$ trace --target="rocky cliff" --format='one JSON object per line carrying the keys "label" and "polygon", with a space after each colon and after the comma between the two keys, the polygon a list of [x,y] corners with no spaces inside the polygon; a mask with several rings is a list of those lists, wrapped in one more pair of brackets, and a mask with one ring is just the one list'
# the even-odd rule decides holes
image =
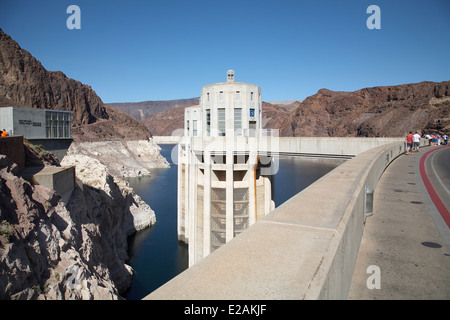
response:
{"label": "rocky cliff", "polygon": [[161,148],[151,139],[147,140],[123,141],[87,142],[76,142],[72,143],[63,161],[70,157],[75,159],[81,155],[88,156],[97,160],[105,166],[110,174],[117,177],[133,177],[151,175],[151,169],[156,168],[166,168],[170,166],[166,159],[160,153]]}
{"label": "rocky cliff", "polygon": [[321,88],[318,93],[306,99],[291,113],[287,119],[278,124],[282,136],[363,136],[367,137],[388,136],[403,136],[407,131],[437,132],[449,134],[450,130],[450,81],[440,82],[424,82],[412,84],[366,88],[352,92],[337,92]]}
{"label": "rocky cliff", "polygon": [[108,174],[106,168],[96,160],[83,155],[76,159],[66,158],[66,163],[77,165],[77,177],[81,180],[66,204],[56,192],[39,185],[34,186],[19,176],[17,166],[4,156],[0,156],[0,299],[121,299],[120,294],[128,288],[132,279],[132,269],[124,263],[127,259],[127,236],[137,230],[155,223],[155,213],[129,188],[125,182]]}
{"label": "rocky cliff", "polygon": [[149,101],[135,102],[113,103],[109,103],[106,105],[124,112],[130,115],[138,120],[145,120],[150,116],[157,113],[165,111],[172,108],[180,107],[190,105],[195,105],[199,103],[199,98],[192,98],[188,99],[183,99],[160,101]]}
{"label": "rocky cliff", "polygon": [[190,106],[182,106],[180,107],[175,107],[155,114],[147,118],[143,122],[147,128],[152,131],[152,134],[156,136],[160,136],[183,135],[184,125],[184,112],[185,108]]}
{"label": "rocky cliff", "polygon": [[38,60],[33,57],[29,52],[23,49],[8,35],[0,29],[0,107],[9,106],[19,106],[39,108],[65,110],[72,111],[73,137],[84,141],[88,139],[98,141],[108,140],[135,139],[147,139],[152,135],[143,124],[126,114],[114,109],[108,109],[90,86],[69,78],[63,73],[59,71],[47,71]]}

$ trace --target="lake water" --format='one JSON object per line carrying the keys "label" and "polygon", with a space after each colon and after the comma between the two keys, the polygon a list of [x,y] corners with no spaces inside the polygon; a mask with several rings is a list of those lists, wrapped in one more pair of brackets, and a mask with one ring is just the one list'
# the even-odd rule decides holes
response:
{"label": "lake water", "polygon": [[[177,165],[171,164],[171,168],[154,170],[152,177],[128,178],[130,185],[141,198],[150,205],[155,212],[157,220],[156,224],[150,228],[139,232],[129,238],[129,253],[130,259],[127,263],[132,266],[135,271],[132,285],[125,297],[130,300],[141,299],[183,271],[188,267],[188,254],[187,245],[177,240]],[[281,158],[278,172],[275,176],[274,187],[274,195],[275,205],[278,206],[311,184],[336,167],[340,163],[333,161],[314,160],[298,158]],[[161,145],[161,154],[170,162],[173,145]]]}

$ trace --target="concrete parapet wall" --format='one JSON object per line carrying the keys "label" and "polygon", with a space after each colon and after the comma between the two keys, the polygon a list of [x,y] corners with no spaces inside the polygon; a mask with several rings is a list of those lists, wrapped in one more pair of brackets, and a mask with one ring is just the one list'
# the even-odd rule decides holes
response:
{"label": "concrete parapet wall", "polygon": [[404,142],[400,141],[377,147],[362,153],[341,165],[293,197],[245,231],[223,246],[149,295],[144,299],[332,299],[347,299],[355,264],[364,227],[366,198],[365,187],[367,183],[374,190],[382,174],[389,163],[404,152]]}
{"label": "concrete parapet wall", "polygon": [[63,138],[59,139],[57,138],[41,139],[37,139],[29,138],[31,139],[27,139],[33,144],[36,145],[40,145],[46,150],[52,153],[57,157],[59,161],[62,161],[73,140],[70,138]]}
{"label": "concrete parapet wall", "polygon": [[315,155],[318,157],[350,157],[355,156],[363,152],[388,143],[399,142],[403,142],[405,138],[373,138],[351,137],[279,137],[279,152],[287,154],[311,155]]}
{"label": "concrete parapet wall", "polygon": [[62,196],[70,195],[75,186],[76,181],[75,170],[75,166],[58,167],[56,166],[48,166],[46,167],[33,167],[25,169],[22,173],[23,177],[31,181],[35,184],[38,184],[54,190]]}
{"label": "concrete parapet wall", "polygon": [[177,144],[181,141],[183,137],[181,136],[153,136],[152,138],[156,144]]}

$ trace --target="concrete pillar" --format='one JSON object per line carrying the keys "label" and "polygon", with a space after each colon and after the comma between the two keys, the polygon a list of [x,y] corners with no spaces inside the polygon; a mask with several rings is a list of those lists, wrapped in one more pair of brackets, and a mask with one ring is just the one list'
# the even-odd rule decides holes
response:
{"label": "concrete pillar", "polygon": [[249,196],[249,226],[253,225],[256,221],[257,217],[256,190],[256,175],[257,157],[257,153],[251,149],[249,153],[248,168],[248,174]]}
{"label": "concrete pillar", "polygon": [[205,150],[204,153],[204,234],[203,255],[204,257],[210,254],[211,250],[211,154],[209,150]]}
{"label": "concrete pillar", "polygon": [[185,181],[184,179],[185,187],[184,197],[185,213],[184,217],[185,233],[185,238],[188,240],[186,241],[189,245],[190,231],[190,220],[189,216],[190,216],[189,212],[190,208],[189,196],[190,166],[190,154],[191,152],[189,140],[185,145],[184,164],[185,162]]}
{"label": "concrete pillar", "polygon": [[189,174],[189,193],[188,197],[189,207],[189,244],[188,248],[189,254],[189,266],[194,265],[197,259],[197,254],[196,245],[198,236],[197,231],[197,210],[196,206],[197,202],[197,172],[196,157],[195,153],[191,149],[188,155],[189,161],[188,160]]}
{"label": "concrete pillar", "polygon": [[181,145],[180,143],[178,146],[178,165],[177,172],[178,170],[177,183],[177,230],[178,240],[186,239],[186,234],[182,230],[183,227],[185,227],[185,221],[184,223],[185,218],[183,215],[182,208],[185,195],[182,191],[182,180],[183,176],[182,171],[182,166],[185,162]]}
{"label": "concrete pillar", "polygon": [[229,142],[234,139],[227,139],[226,144],[227,142],[226,161],[226,242],[230,241],[234,235],[234,225],[233,221],[234,207],[234,201],[233,196],[234,188],[233,165],[234,156],[233,155],[233,149],[228,147]]}
{"label": "concrete pillar", "polygon": [[265,206],[265,210],[264,215],[266,215],[271,211],[272,205],[271,200],[272,202],[271,193],[271,182],[269,178],[270,177],[264,177],[264,192]]}

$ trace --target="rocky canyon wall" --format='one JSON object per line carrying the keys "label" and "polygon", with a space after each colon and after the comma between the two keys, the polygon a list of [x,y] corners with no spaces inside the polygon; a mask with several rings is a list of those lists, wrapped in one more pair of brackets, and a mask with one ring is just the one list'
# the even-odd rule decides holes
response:
{"label": "rocky canyon wall", "polygon": [[121,299],[121,295],[132,283],[132,269],[124,263],[127,259],[127,236],[136,231],[154,224],[156,220],[154,212],[128,186],[126,182],[110,175],[106,167],[96,160],[85,156],[65,159],[65,164],[75,164],[79,181],[66,204],[55,191],[38,185],[34,186],[19,176],[18,167],[5,156],[0,157],[0,299]]}

